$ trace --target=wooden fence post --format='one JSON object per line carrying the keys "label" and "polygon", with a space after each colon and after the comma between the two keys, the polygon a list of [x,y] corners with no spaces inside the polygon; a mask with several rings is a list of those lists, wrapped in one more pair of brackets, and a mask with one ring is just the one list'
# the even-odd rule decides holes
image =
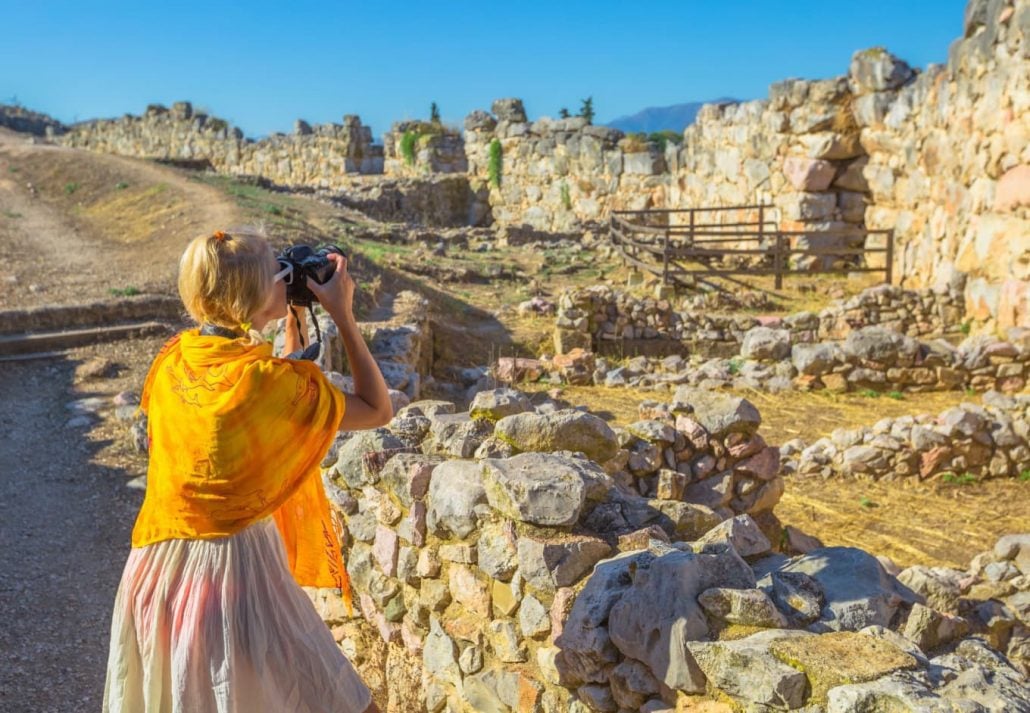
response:
{"label": "wooden fence post", "polygon": [[776,238],[774,257],[775,289],[780,290],[783,284],[783,234],[777,231]]}
{"label": "wooden fence post", "polygon": [[885,276],[887,284],[893,284],[893,270],[894,248],[894,230],[890,228],[887,232],[886,259],[885,272]]}

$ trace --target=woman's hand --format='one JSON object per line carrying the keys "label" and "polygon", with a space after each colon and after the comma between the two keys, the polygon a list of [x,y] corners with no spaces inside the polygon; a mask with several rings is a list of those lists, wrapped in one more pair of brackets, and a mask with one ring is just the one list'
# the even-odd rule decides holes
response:
{"label": "woman's hand", "polygon": [[331,314],[342,308],[345,314],[349,316],[353,314],[352,310],[355,285],[347,270],[347,258],[334,252],[325,256],[336,264],[334,273],[326,283],[320,284],[306,277],[306,285],[316,297],[322,306]]}

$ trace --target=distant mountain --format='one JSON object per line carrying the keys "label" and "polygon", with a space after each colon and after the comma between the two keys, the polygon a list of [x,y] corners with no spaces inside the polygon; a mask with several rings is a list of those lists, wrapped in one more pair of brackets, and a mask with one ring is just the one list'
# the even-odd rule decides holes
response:
{"label": "distant mountain", "polygon": [[732,98],[720,98],[704,102],[693,102],[661,107],[652,107],[646,108],[634,114],[620,117],[608,123],[607,126],[619,129],[627,133],[643,132],[647,133],[664,130],[671,130],[679,132],[694,121],[698,112],[703,105],[709,103],[722,103],[740,101]]}

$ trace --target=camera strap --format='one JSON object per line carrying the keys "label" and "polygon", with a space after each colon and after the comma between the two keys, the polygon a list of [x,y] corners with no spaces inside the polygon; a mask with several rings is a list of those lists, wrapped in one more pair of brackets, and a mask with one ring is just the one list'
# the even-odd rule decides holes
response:
{"label": "camera strap", "polygon": [[[286,358],[304,360],[315,361],[319,357],[321,349],[321,334],[319,324],[314,312],[313,305],[308,303],[308,311],[315,328],[316,334],[316,341],[305,347],[286,356]],[[295,321],[296,326],[303,345],[307,335],[303,333],[298,315],[295,307],[291,302],[289,309]]]}

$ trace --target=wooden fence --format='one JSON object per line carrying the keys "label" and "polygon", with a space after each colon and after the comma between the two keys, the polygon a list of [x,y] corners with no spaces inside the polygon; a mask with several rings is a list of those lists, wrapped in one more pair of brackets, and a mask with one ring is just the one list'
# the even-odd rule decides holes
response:
{"label": "wooden fence", "polygon": [[[611,240],[627,262],[661,278],[665,284],[691,286],[695,280],[716,286],[705,278],[720,277],[736,282],[734,276],[774,275],[776,289],[781,289],[784,276],[793,274],[873,272],[883,272],[885,281],[891,284],[894,242],[893,230],[793,231],[780,230],[778,222],[769,220],[774,208],[769,205],[741,205],[737,206],[627,211],[613,211],[609,223]],[[711,263],[733,256],[760,258],[758,265],[734,267],[716,266]],[[863,257],[880,253],[885,254],[885,267],[869,267]],[[810,265],[802,268],[791,266],[791,256],[818,258]],[[829,257],[856,258],[859,264],[841,265],[825,260]],[[868,237],[881,235],[884,247],[868,247]],[[819,243],[845,243],[821,248]]]}

